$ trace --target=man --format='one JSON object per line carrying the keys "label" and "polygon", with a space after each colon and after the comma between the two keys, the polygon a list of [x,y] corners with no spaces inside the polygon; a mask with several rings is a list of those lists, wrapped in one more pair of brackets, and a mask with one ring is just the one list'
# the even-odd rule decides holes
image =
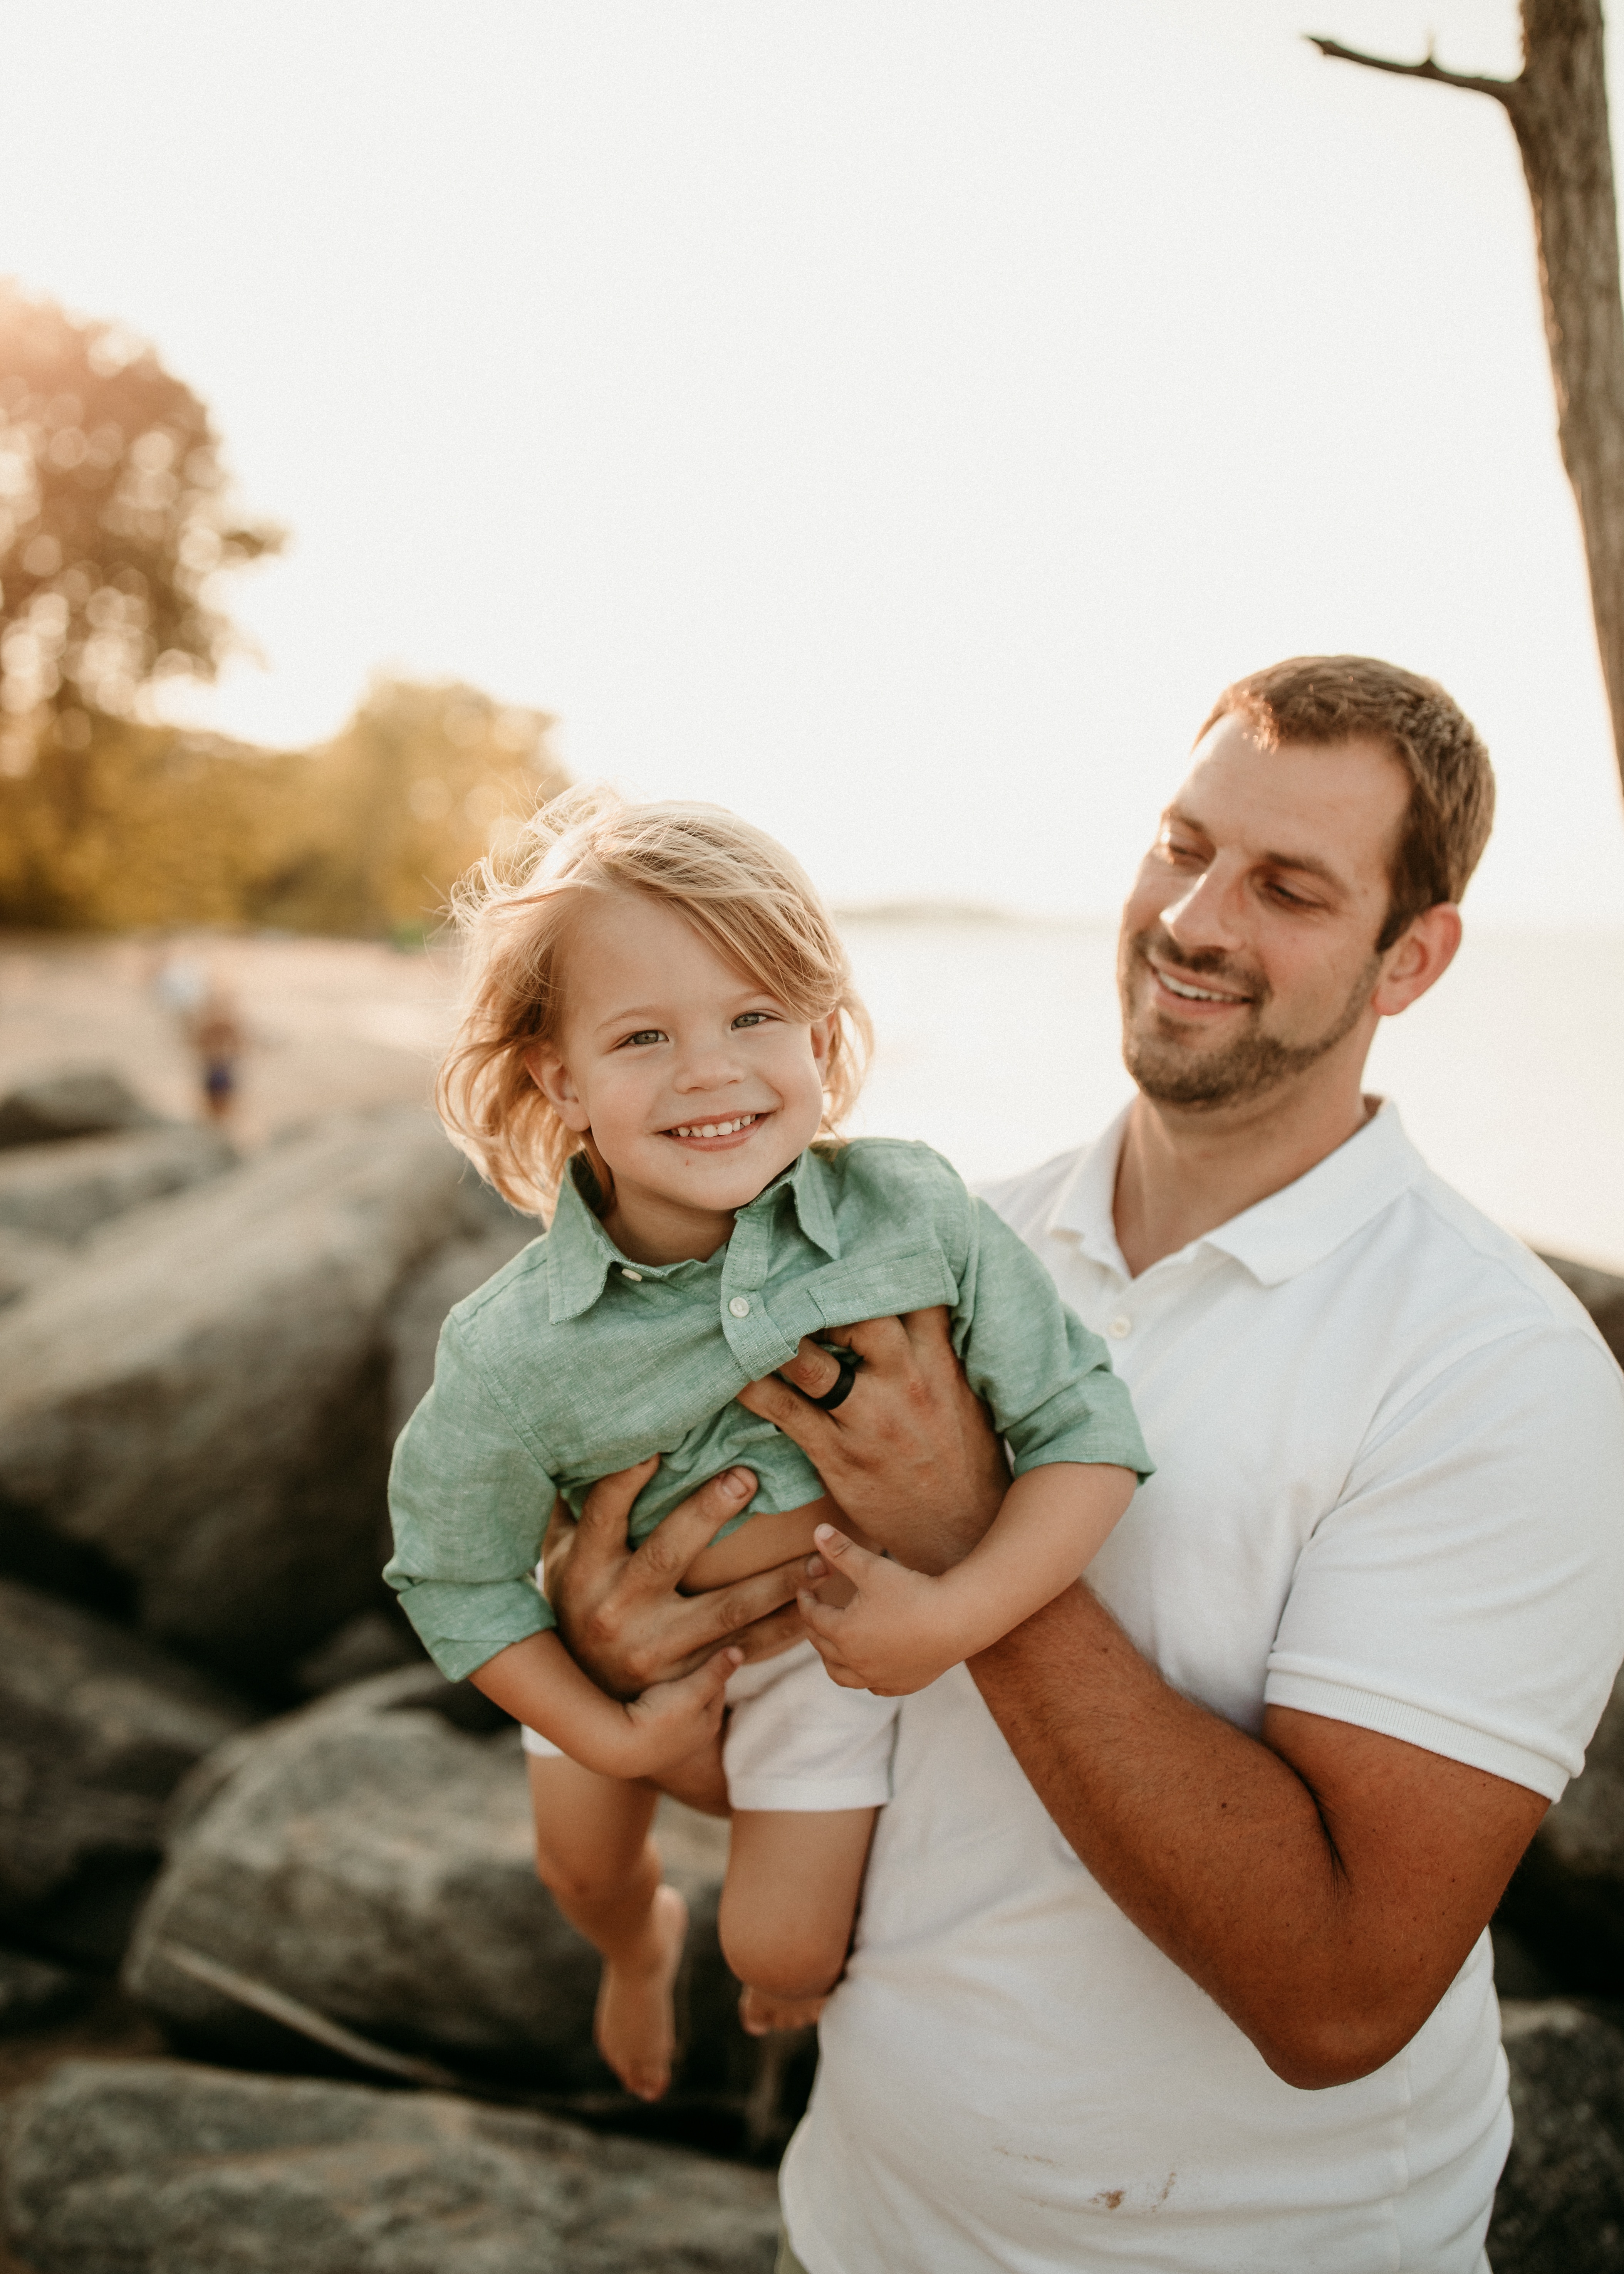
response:
{"label": "man", "polygon": [[[1581,1759],[1624,1648],[1624,1382],[1584,1314],[1538,1262],[1432,1177],[1360,1075],[1380,1019],[1401,1013],[1445,972],[1461,937],[1457,904],[1489,832],[1492,777],[1474,730],[1434,684],[1363,658],[1313,658],[1253,675],[1222,697],[1126,905],[1119,959],[1126,1059],[1139,1095],[1103,1139],[989,1195],[1118,1358],[1158,1468],[1080,1585],[975,1661],[906,1701],[848,1975],[825,2009],[819,2085],[784,2170],[787,2265],[818,2274],[1060,2274],[1095,2268],[1474,2274],[1510,2131],[1485,1926],[1518,1856]],[[777,1380],[746,1398],[808,1449],[840,1504],[903,1562],[940,1569],[979,1536],[998,1488],[936,1321],[921,1317],[853,1330],[866,1365],[849,1399],[828,1414]],[[621,1487],[606,1482],[573,1543],[559,1599],[570,1644],[608,1687],[633,1688],[774,1606],[779,1582],[683,1603],[672,1592],[683,1563],[749,1485],[721,1479],[628,1558]],[[838,1680],[842,1616],[801,1593],[800,1611]],[[810,1397],[830,1387],[834,1362],[808,1348],[789,1372]],[[869,1559],[837,1540],[829,1557],[862,1588]]]}

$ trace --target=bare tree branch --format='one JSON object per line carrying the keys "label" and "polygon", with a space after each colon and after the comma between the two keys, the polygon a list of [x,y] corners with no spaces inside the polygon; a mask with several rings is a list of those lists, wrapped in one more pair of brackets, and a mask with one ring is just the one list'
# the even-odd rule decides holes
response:
{"label": "bare tree branch", "polygon": [[1620,289],[1619,233],[1605,78],[1602,0],[1520,0],[1524,66],[1514,80],[1457,74],[1440,68],[1431,53],[1419,64],[1405,64],[1350,49],[1336,41],[1308,34],[1322,56],[1492,96],[1502,106],[1514,130],[1530,194],[1561,455],[1575,493],[1585,548],[1599,659],[1607,692],[1620,782],[1624,787],[1624,294]]}
{"label": "bare tree branch", "polygon": [[1355,50],[1330,38],[1308,34],[1305,37],[1325,56],[1350,63],[1380,72],[1437,82],[1464,90],[1487,94],[1510,106],[1520,81],[1455,73],[1438,64],[1431,52],[1419,63],[1405,63]]}

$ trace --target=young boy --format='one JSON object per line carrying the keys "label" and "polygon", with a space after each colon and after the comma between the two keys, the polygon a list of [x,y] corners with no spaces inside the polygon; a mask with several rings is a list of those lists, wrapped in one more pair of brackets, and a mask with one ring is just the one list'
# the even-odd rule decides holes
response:
{"label": "young boy", "polygon": [[[1061,1304],[1044,1269],[928,1147],[835,1135],[857,1092],[868,1028],[835,928],[805,874],[774,841],[718,808],[632,804],[586,790],[543,809],[507,880],[486,862],[460,903],[470,953],[465,1017],[440,1081],[441,1115],[485,1172],[515,1204],[552,1213],[549,1231],[449,1316],[431,1389],[399,1440],[390,1486],[396,1550],[386,1573],[442,1672],[474,1682],[526,1727],[541,1879],[605,1961],[596,2031],[605,2058],[631,2091],[651,2099],[665,2090],[673,2047],[673,1991],[687,1919],[649,1838],[658,1780],[703,1787],[720,1755],[733,1823],[719,1933],[756,2029],[813,2013],[845,1966],[876,1808],[888,1797],[894,1700],[989,1645],[1078,1578],[1150,1469],[1127,1397],[1100,1344]],[[814,1552],[818,1525],[840,1517],[799,1448],[733,1401],[741,1388],[786,1363],[802,1337],[938,1303],[950,1308],[955,1347],[1013,1455],[1014,1480],[988,1536],[958,1568],[932,1577],[891,1564],[841,1646],[871,1688],[837,1687],[809,1642],[749,1668],[735,1649],[627,1703],[604,1695],[569,1658],[531,1574],[556,1495],[575,1511],[598,1477],[647,1461],[630,1530],[640,1540],[705,1479],[740,1464],[757,1480],[753,1504],[689,1568],[683,1585],[699,1592]],[[828,1405],[847,1394],[856,1360],[847,1359]]]}

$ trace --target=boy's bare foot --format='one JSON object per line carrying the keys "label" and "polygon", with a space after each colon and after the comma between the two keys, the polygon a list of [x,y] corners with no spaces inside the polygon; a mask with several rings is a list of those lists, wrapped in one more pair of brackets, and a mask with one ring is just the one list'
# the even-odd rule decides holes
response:
{"label": "boy's bare foot", "polygon": [[748,2035],[760,2037],[777,2031],[801,2029],[816,2024],[826,2002],[826,1995],[801,1999],[785,1999],[748,1985],[741,1993],[739,2010],[741,2025]]}
{"label": "boy's bare foot", "polygon": [[647,2101],[657,2100],[668,2088],[675,2044],[674,1986],[686,1939],[688,1910],[677,1889],[663,1884],[656,1892],[650,1909],[645,1948],[635,1959],[604,1963],[595,2016],[594,2039],[603,2058],[628,2091]]}

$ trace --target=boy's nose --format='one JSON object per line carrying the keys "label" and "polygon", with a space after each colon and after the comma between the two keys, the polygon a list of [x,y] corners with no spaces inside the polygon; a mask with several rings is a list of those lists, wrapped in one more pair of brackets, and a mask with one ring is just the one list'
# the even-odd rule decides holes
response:
{"label": "boy's nose", "polygon": [[674,1086],[680,1094],[688,1095],[701,1091],[718,1090],[733,1085],[741,1079],[741,1070],[735,1057],[723,1047],[693,1050],[680,1060],[674,1077]]}

